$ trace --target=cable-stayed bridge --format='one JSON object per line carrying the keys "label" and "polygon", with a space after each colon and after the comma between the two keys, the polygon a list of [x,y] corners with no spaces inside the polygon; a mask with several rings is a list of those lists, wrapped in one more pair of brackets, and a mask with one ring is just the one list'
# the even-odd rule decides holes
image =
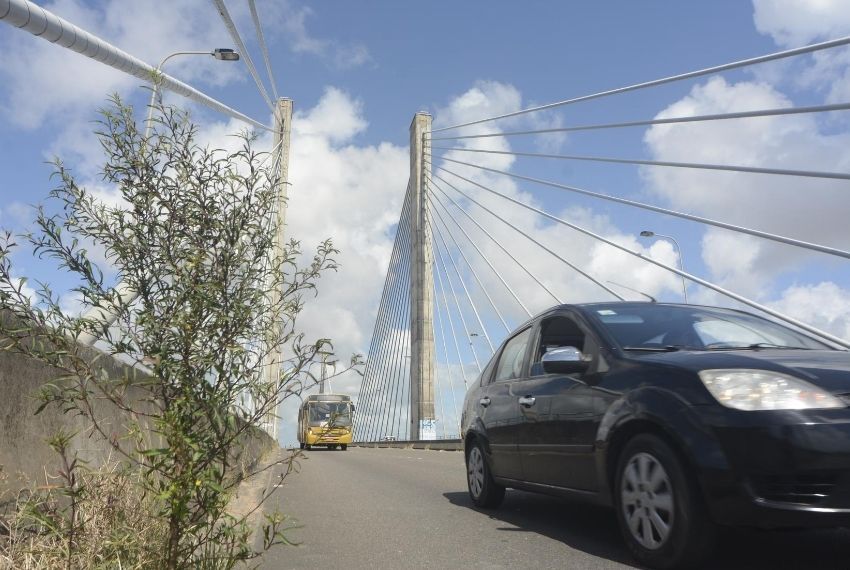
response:
{"label": "cable-stayed bridge", "polygon": [[[790,178],[803,184],[812,180],[849,180],[850,173],[769,165],[650,160],[624,157],[513,150],[510,143],[537,136],[602,131],[614,136],[622,130],[648,127],[756,121],[766,118],[822,114],[848,110],[850,103],[758,109],[700,115],[667,116],[626,121],[519,130],[503,126],[512,120],[584,103],[837,48],[848,44],[847,37],[540,105],[500,115],[432,129],[430,116],[418,113],[411,128],[411,173],[367,361],[356,421],[360,441],[451,439],[460,437],[460,410],[467,387],[476,380],[492,354],[512,330],[546,308],[561,303],[633,299],[647,296],[629,287],[630,277],[626,272],[617,283],[605,278],[597,265],[576,263],[576,248],[600,246],[619,253],[621,260],[633,259],[682,279],[686,303],[688,290],[711,292],[718,303],[752,310],[847,349],[850,342],[682,268],[648,256],[606,236],[584,223],[530,203],[523,195],[526,188],[557,190],[559,210],[576,197],[623,206],[623,216],[630,210],[642,210],[670,218],[772,242],[810,254],[848,258],[849,250],[785,235],[575,185],[535,174],[542,161],[593,163]],[[549,226],[570,230],[561,241],[545,241],[517,220],[517,211],[538,218]],[[564,268],[592,289],[581,292],[554,277]],[[421,267],[432,269],[427,289],[419,272]],[[493,157],[512,159],[509,167],[494,165]],[[523,158],[521,174],[511,162]],[[532,263],[533,258],[546,258],[548,264]],[[800,164],[796,157],[784,157],[789,163]],[[422,358],[431,358],[429,366],[421,366]]]}
{"label": "cable-stayed bridge", "polygon": [[[685,281],[692,295],[704,290],[732,305],[746,307],[845,348],[849,342],[671,263],[650,257],[563,213],[574,200],[616,205],[624,213],[642,210],[664,218],[747,236],[815,256],[850,257],[849,250],[799,237],[668,207],[596,188],[574,185],[547,164],[587,164],[724,173],[809,181],[818,179],[847,182],[850,173],[807,168],[792,157],[783,157],[794,169],[781,164],[745,164],[658,160],[599,154],[565,154],[547,151],[527,142],[539,138],[596,133],[614,137],[626,130],[754,121],[804,115],[822,115],[850,110],[850,103],[754,109],[699,115],[640,117],[627,120],[517,129],[519,119],[544,115],[598,100],[619,97],[693,79],[710,77],[850,45],[848,37],[731,62],[447,126],[425,113],[415,113],[410,130],[410,178],[397,184],[405,196],[369,348],[357,406],[356,436],[360,441],[458,438],[460,409],[464,393],[511,330],[546,307],[567,302],[640,298],[641,292],[631,291],[629,274],[612,283],[597,266],[574,254],[580,248],[618,253],[609,259],[636,261]],[[283,173],[281,204],[285,198],[292,105],[290,100],[279,98],[259,11],[253,0],[248,3],[268,79],[264,81],[224,1],[212,1],[257,86],[257,91],[276,119],[273,125],[251,118],[27,0],[0,0],[0,19],[11,26],[112,67],[146,82],[157,76],[162,87],[275,136],[275,163]],[[523,222],[533,218],[567,239],[548,239]],[[551,192],[551,199],[539,204],[527,198],[529,190]],[[278,209],[282,228],[285,206]],[[569,283],[557,276],[570,275]]]}

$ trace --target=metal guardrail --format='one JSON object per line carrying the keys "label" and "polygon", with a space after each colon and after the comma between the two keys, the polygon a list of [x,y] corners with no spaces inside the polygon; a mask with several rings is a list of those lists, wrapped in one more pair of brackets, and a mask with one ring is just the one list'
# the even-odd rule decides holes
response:
{"label": "metal guardrail", "polygon": [[428,440],[418,441],[408,440],[386,441],[359,442],[348,444],[352,447],[381,448],[414,449],[457,451],[463,451],[463,441],[459,439],[443,439],[441,440]]}

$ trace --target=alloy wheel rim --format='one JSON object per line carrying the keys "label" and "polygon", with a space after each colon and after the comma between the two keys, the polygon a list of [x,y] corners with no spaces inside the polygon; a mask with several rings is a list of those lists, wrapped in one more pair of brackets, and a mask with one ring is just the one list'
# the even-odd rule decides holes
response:
{"label": "alloy wheel rim", "polygon": [[484,464],[483,457],[478,447],[473,447],[469,454],[468,461],[468,482],[470,491],[475,498],[480,497],[484,484]]}
{"label": "alloy wheel rim", "polygon": [[643,547],[650,550],[656,550],[662,547],[669,538],[674,525],[674,502],[673,491],[669,476],[661,463],[653,456],[644,451],[633,456],[628,463],[623,474],[620,491],[623,514],[629,531],[634,539]]}

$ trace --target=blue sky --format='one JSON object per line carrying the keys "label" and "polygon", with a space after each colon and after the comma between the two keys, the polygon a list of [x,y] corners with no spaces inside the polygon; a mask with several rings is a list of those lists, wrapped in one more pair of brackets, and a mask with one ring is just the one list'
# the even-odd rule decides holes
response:
{"label": "blue sky", "polygon": [[[303,317],[309,334],[335,337],[341,354],[366,351],[406,179],[408,128],[414,112],[427,109],[443,126],[745,58],[850,33],[850,9],[844,1],[764,0],[717,0],[710,2],[613,1],[605,2],[428,2],[415,5],[402,2],[258,2],[280,94],[294,99],[297,113],[293,145],[293,190],[289,223],[293,235],[311,245],[330,233],[343,251],[341,273],[324,281],[321,295]],[[149,93],[136,81],[9,26],[0,26],[0,44],[9,55],[0,65],[0,149],[0,226],[23,230],[31,217],[24,205],[42,201],[51,187],[46,159],[58,154],[108,200],[111,190],[97,186],[98,153],[90,125],[109,92],[116,91],[143,111]],[[678,220],[483,174],[477,181],[569,218],[669,264],[677,260],[669,244],[636,239],[639,230],[650,229],[679,237],[686,269],[842,336],[850,336],[850,300],[847,295],[849,264]],[[846,184],[752,175],[724,174],[462,154],[465,160],[836,246],[848,243]],[[624,129],[546,138],[489,139],[494,145],[522,151],[741,164],[846,171],[850,163],[846,114],[674,129]],[[850,100],[848,51],[842,50],[608,98],[518,120],[488,124],[488,130],[648,119],[663,112],[671,116]],[[151,64],[172,51],[233,45],[208,0],[142,2],[58,0],[38,3]],[[514,221],[606,279],[626,283],[668,300],[679,300],[679,281],[502,204],[498,206]],[[166,71],[250,116],[268,122],[268,111],[243,65],[181,58]],[[607,298],[530,248],[519,251],[531,266],[546,272],[568,301]],[[192,107],[208,141],[219,142],[241,125],[206,110]],[[262,75],[262,60],[244,1],[231,0],[227,3]],[[62,285],[68,280],[46,264],[22,256],[22,271]],[[536,311],[545,307],[548,299],[519,278],[511,281]],[[494,284],[494,292],[514,325],[525,316]],[[715,295],[691,288],[694,301],[726,303]],[[485,318],[495,340],[503,335],[492,314]],[[357,393],[357,379],[340,380],[340,390]],[[506,244],[517,240],[500,228]]]}

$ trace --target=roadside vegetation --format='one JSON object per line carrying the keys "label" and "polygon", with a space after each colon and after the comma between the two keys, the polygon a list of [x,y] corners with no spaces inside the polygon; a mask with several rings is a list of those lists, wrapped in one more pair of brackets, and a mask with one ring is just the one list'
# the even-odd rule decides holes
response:
{"label": "roadside vegetation", "polygon": [[[295,239],[275,254],[279,182],[274,155],[254,151],[255,136],[243,134],[235,150],[210,149],[198,143],[198,132],[185,113],[171,107],[158,108],[151,136],[143,136],[130,108],[115,97],[102,113],[97,133],[106,157],[101,178],[121,199],[106,203],[78,184],[73,173],[57,160],[50,201],[38,210],[33,232],[23,235],[4,234],[0,247],[0,348],[52,366],[56,376],[38,392],[39,410],[57,410],[86,425],[84,432],[57,432],[49,443],[56,453],[56,464],[46,466],[46,478],[7,498],[0,522],[0,564],[15,568],[225,569],[239,566],[286,539],[290,524],[280,513],[264,514],[258,535],[247,521],[259,511],[259,503],[247,515],[233,516],[227,506],[239,484],[284,462],[283,474],[294,469],[294,454],[258,465],[244,462],[244,449],[271,441],[260,429],[272,420],[281,398],[310,384],[309,365],[330,346],[329,340],[307,341],[295,323],[322,274],[336,269],[334,244],[328,239],[306,256]],[[75,311],[46,284],[23,280],[13,259],[27,248],[75,277]],[[98,439],[110,446],[112,460],[96,465],[77,453],[74,442],[81,437]],[[281,346],[286,356],[279,377],[268,377],[268,362]],[[89,335],[99,338],[94,350],[78,342]],[[103,366],[114,358],[127,366]]]}

